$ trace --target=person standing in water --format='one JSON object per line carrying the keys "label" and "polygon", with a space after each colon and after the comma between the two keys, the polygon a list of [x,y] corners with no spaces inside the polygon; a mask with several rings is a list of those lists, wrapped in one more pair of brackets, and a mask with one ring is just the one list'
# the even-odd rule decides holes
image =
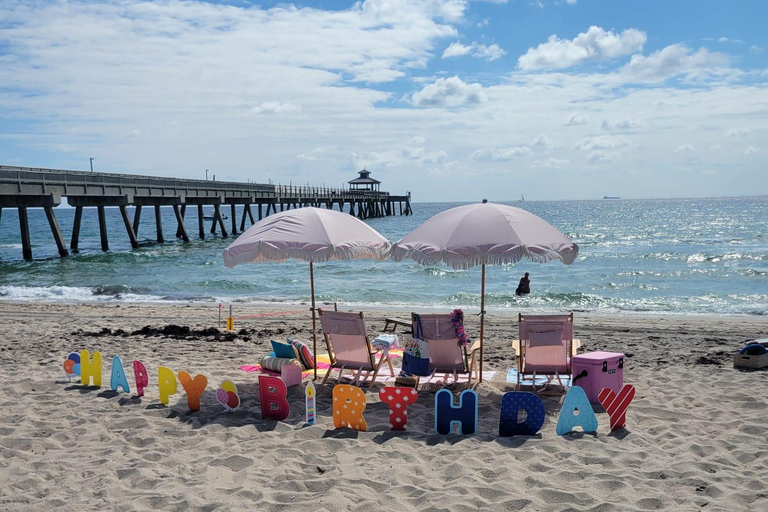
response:
{"label": "person standing in water", "polygon": [[530,293],[530,286],[529,273],[526,272],[524,276],[520,280],[519,284],[515,292],[516,295],[522,295]]}

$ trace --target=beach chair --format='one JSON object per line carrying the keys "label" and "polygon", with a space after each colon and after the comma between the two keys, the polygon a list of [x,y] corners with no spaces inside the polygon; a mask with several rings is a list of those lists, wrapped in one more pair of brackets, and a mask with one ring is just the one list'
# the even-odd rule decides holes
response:
{"label": "beach chair", "polygon": [[[427,341],[428,346],[430,369],[431,373],[430,380],[437,374],[441,373],[445,374],[444,381],[446,386],[449,374],[453,375],[453,386],[456,382],[459,374],[466,374],[468,378],[467,389],[471,386],[473,374],[479,379],[479,374],[476,357],[479,352],[479,340],[472,344],[471,348],[467,349],[467,345],[463,346],[459,344],[451,314],[418,314],[412,313],[411,317],[412,325],[412,333],[421,333],[421,338]],[[417,376],[416,387],[420,384]]]}
{"label": "beach chair", "polygon": [[375,360],[380,351],[373,348],[368,337],[363,313],[334,312],[318,309],[319,316],[331,364],[322,382],[324,385],[334,369],[339,369],[338,382],[341,382],[342,373],[347,369],[357,371],[352,384],[357,385],[363,372],[365,373],[364,381],[373,372],[369,387],[373,385],[382,365],[385,361],[389,367],[391,374],[394,378],[394,370],[387,352],[382,350],[378,362]]}
{"label": "beach chair", "polygon": [[519,344],[517,348],[517,389],[526,384],[527,376],[531,376],[530,383],[534,391],[538,391],[535,386],[536,375],[549,377],[548,383],[556,378],[561,387],[566,388],[561,377],[572,377],[571,360],[574,351],[573,328],[573,313],[566,315],[529,315],[519,314]]}

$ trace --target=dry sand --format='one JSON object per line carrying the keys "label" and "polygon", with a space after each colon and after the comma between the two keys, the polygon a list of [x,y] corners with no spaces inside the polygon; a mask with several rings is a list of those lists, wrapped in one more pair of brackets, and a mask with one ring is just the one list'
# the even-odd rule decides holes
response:
{"label": "dry sand", "polygon": [[[562,396],[555,394],[544,399],[548,418],[536,437],[498,438],[500,397],[513,388],[504,382],[506,370],[513,367],[515,357],[508,341],[516,337],[517,319],[494,312],[487,317],[486,369],[498,370],[496,378],[479,386],[480,420],[478,436],[436,435],[433,431],[434,393],[423,392],[409,411],[408,432],[389,433],[388,408],[378,400],[378,391],[366,391],[368,433],[333,428],[330,410],[332,385],[319,386],[318,426],[303,425],[303,392],[295,386],[288,392],[293,412],[285,422],[261,420],[255,376],[238,370],[241,364],[255,364],[268,350],[268,339],[292,335],[311,340],[311,324],[305,307],[240,307],[236,315],[271,315],[239,320],[235,337],[190,336],[188,340],[153,334],[120,335],[149,326],[160,329],[172,323],[197,329],[216,326],[216,309],[202,306],[86,305],[0,303],[0,405],[0,510],[172,510],[176,511],[249,510],[419,510],[424,511],[505,510],[768,510],[768,373],[733,370],[732,355],[748,336],[768,336],[768,318],[598,316],[576,313],[576,331],[585,351],[606,350],[627,353],[625,382],[635,384],[638,393],[628,413],[628,429],[609,434],[606,413],[597,414],[601,423],[598,435],[576,434],[559,438],[554,432]],[[168,407],[159,405],[155,374],[159,365],[209,377],[201,412],[190,412],[181,386]],[[66,382],[61,366],[68,352],[82,348],[102,351],[104,386],[99,390]],[[149,369],[151,384],[142,400],[108,391],[112,355],[120,355],[134,385],[130,362],[140,358]],[[225,414],[212,393],[225,378],[237,382],[243,402],[241,410]],[[375,333],[392,312],[366,311],[369,329]],[[477,335],[477,317],[468,317],[468,334]]]}

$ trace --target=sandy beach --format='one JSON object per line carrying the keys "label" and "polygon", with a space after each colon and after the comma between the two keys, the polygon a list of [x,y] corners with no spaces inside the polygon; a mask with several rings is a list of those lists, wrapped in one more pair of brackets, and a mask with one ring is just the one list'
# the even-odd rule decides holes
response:
{"label": "sandy beach", "polygon": [[[554,433],[562,395],[553,392],[544,398],[548,417],[537,437],[498,437],[501,396],[514,388],[505,382],[506,371],[515,364],[509,341],[517,336],[516,316],[490,312],[487,318],[486,369],[497,371],[493,381],[480,384],[479,434],[439,436],[433,430],[434,393],[422,391],[410,410],[407,432],[389,432],[388,407],[379,401],[377,389],[366,391],[368,432],[334,429],[330,411],[333,384],[318,387],[318,425],[305,426],[302,389],[290,387],[291,415],[283,422],[261,419],[255,373],[245,373],[237,366],[255,363],[268,352],[269,341],[290,335],[311,341],[311,323],[307,309],[299,306],[240,307],[234,336],[209,330],[208,334],[174,335],[167,325],[189,326],[193,331],[217,326],[217,308],[208,306],[42,304],[0,302],[2,405],[0,412],[0,510],[256,510],[597,510],[768,510],[766,433],[768,373],[734,371],[731,357],[746,337],[768,336],[768,320],[757,317],[682,317],[598,316],[575,313],[575,332],[582,341],[580,352],[599,350],[622,352],[628,356],[624,382],[636,385],[637,395],[628,412],[628,429],[609,434],[607,413],[598,413],[600,427],[597,435],[579,433],[562,437]],[[199,412],[189,411],[182,386],[166,408],[159,403],[155,372],[161,366],[207,376],[209,383]],[[88,388],[66,380],[61,365],[68,352],[82,348],[102,351],[104,387]],[[127,367],[134,358],[145,362],[151,383],[143,399],[108,390],[112,356],[119,355]],[[243,403],[238,411],[227,414],[215,400],[214,391],[225,378],[237,383]],[[373,310],[365,312],[370,333],[381,332],[384,317],[408,313]],[[467,317],[468,334],[477,336],[477,317]]]}

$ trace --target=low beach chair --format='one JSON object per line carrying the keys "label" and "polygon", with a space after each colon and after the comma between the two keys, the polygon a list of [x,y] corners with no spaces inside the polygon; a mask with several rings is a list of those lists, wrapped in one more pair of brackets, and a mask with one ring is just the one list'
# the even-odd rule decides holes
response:
{"label": "low beach chair", "polygon": [[363,313],[334,312],[318,309],[319,316],[331,364],[321,384],[326,383],[334,368],[339,370],[338,381],[340,383],[343,372],[348,369],[357,372],[352,384],[357,385],[363,372],[365,372],[364,381],[373,372],[369,387],[373,386],[381,366],[385,361],[389,367],[391,375],[395,375],[388,353],[382,351],[377,363],[376,356],[380,351],[373,348],[368,337]]}
{"label": "low beach chair", "polygon": [[[448,374],[453,374],[453,384],[457,382],[458,374],[466,374],[468,378],[467,389],[471,386],[474,371],[476,378],[480,378],[476,358],[479,351],[479,340],[472,344],[471,349],[459,344],[451,314],[418,314],[412,313],[412,333],[421,332],[421,337],[428,342],[429,359],[431,375],[430,380],[436,373],[445,373],[444,381],[447,385]],[[419,385],[417,376],[416,388]]]}
{"label": "low beach chair", "polygon": [[572,377],[571,360],[574,351],[573,334],[573,313],[566,315],[529,315],[519,314],[519,344],[517,356],[518,369],[517,374],[517,390],[526,382],[526,375],[531,377],[530,384],[536,392],[535,381],[537,375],[548,376],[551,383],[553,376],[564,389],[565,387],[561,377]]}

